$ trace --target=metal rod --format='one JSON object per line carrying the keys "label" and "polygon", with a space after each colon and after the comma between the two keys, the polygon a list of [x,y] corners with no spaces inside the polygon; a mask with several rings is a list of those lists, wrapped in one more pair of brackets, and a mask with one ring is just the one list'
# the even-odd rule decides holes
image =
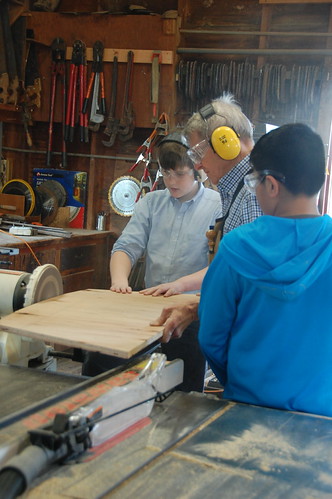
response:
{"label": "metal rod", "polygon": [[315,37],[332,37],[332,32],[323,33],[313,32],[287,32],[283,31],[279,32],[275,31],[237,31],[221,30],[199,29],[180,29],[180,33],[191,34],[200,34],[223,35],[233,35],[240,36],[244,35],[261,36],[299,36],[308,37],[306,36]]}
{"label": "metal rod", "polygon": [[230,49],[188,48],[180,47],[177,49],[177,53],[182,54],[230,54],[234,55],[238,54],[247,55],[297,55],[309,56],[311,55],[332,56],[332,49],[268,49]]}
{"label": "metal rod", "polygon": [[[79,157],[94,158],[105,159],[109,159],[129,161],[134,161],[138,158],[136,157],[117,156],[103,155],[86,154],[76,153],[67,153],[68,156]],[[3,150],[26,153],[37,154],[45,154],[46,156],[46,151],[35,150],[10,147],[3,146]],[[52,151],[52,155],[62,155],[62,152],[60,152]]]}

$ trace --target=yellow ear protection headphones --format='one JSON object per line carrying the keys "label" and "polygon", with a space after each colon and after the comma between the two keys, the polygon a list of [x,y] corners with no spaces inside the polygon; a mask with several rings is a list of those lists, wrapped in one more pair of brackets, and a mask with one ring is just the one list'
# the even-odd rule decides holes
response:
{"label": "yellow ear protection headphones", "polygon": [[[216,154],[220,157],[225,160],[232,160],[236,158],[239,154],[241,149],[240,138],[236,131],[232,128],[227,126],[220,126],[213,130],[211,137],[209,141],[212,148]],[[212,116],[216,114],[218,115],[210,103],[199,110],[199,113],[206,123],[207,125],[207,120]]]}

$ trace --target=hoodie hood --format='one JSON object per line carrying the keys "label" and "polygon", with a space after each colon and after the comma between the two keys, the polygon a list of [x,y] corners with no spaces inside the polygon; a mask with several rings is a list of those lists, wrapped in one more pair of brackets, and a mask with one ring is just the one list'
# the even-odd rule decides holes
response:
{"label": "hoodie hood", "polygon": [[327,215],[319,217],[292,219],[269,216],[261,216],[252,223],[244,225],[224,236],[221,243],[224,258],[230,267],[263,291],[279,299],[288,300],[294,299],[311,285],[326,269],[332,265],[332,219]]}

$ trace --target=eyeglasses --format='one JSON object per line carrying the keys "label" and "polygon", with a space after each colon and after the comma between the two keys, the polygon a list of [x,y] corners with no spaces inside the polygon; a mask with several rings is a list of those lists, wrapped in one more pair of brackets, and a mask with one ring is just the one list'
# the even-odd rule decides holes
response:
{"label": "eyeglasses", "polygon": [[206,153],[210,145],[207,139],[203,139],[202,141],[198,143],[187,151],[187,154],[194,164],[200,164]]}
{"label": "eyeglasses", "polygon": [[162,176],[166,178],[170,178],[183,179],[185,176],[190,174],[193,173],[193,170],[175,170],[169,169],[171,170],[166,170],[160,167],[160,172]]}
{"label": "eyeglasses", "polygon": [[286,180],[284,175],[272,170],[263,170],[261,171],[256,171],[252,173],[250,173],[244,176],[244,184],[246,188],[251,194],[255,194],[258,185],[265,180],[266,176],[270,175],[280,182],[285,184],[285,180]]}

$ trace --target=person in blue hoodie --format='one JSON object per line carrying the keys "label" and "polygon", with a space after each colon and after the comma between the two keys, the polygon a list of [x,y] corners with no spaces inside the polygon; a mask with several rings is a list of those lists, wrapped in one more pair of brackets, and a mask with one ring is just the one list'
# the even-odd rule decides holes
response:
{"label": "person in blue hoodie", "polygon": [[319,135],[303,124],[288,124],[274,130],[260,138],[250,155],[253,172],[246,175],[245,184],[250,192],[257,197],[264,214],[253,222],[234,229],[222,239],[218,252],[209,268],[202,286],[199,309],[200,326],[199,343],[213,371],[224,386],[224,398],[247,403],[282,409],[307,412],[332,417],[332,323],[330,314],[332,299],[332,219],[327,215],[320,216],[317,205],[318,195],[325,179],[325,162],[324,145]]}

